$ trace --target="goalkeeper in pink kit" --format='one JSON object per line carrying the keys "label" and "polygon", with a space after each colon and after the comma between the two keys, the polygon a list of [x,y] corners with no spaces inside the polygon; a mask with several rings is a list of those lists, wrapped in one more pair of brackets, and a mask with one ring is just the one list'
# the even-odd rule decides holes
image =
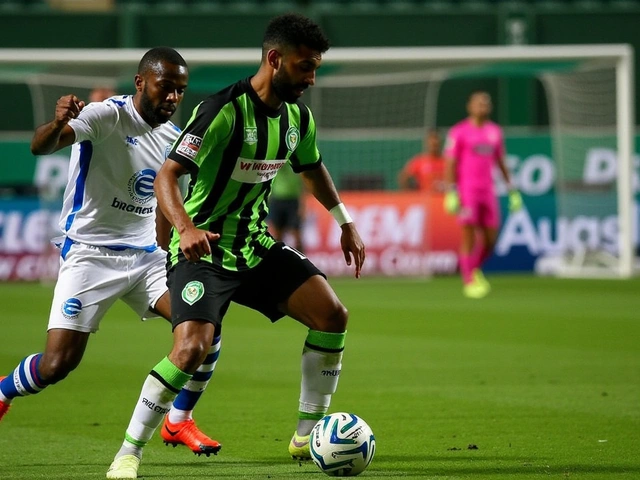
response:
{"label": "goalkeeper in pink kit", "polygon": [[513,212],[518,210],[523,206],[521,196],[511,183],[509,173],[504,163],[505,151],[503,133],[501,128],[489,119],[492,109],[491,96],[485,91],[476,91],[470,95],[467,105],[468,117],[454,125],[447,136],[444,154],[446,160],[445,177],[448,187],[444,201],[445,210],[449,213],[458,215],[462,228],[462,237],[460,249],[460,269],[464,285],[463,290],[464,295],[470,298],[482,298],[490,292],[490,286],[482,273],[482,264],[491,254],[496,243],[500,224],[500,209],[493,182],[493,165],[498,167],[509,189],[509,209]]}

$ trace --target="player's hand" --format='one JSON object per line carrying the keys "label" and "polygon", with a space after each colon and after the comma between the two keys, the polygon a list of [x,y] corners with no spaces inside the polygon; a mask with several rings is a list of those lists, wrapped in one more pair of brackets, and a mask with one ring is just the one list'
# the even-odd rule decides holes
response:
{"label": "player's hand", "polygon": [[523,201],[521,195],[517,189],[510,190],[508,195],[509,205],[509,212],[514,213],[521,209],[523,205]]}
{"label": "player's hand", "polygon": [[444,208],[447,213],[452,215],[458,213],[460,206],[460,199],[457,190],[453,189],[449,189],[445,194],[444,199]]}
{"label": "player's hand", "polygon": [[65,96],[59,98],[56,105],[55,118],[56,123],[60,126],[66,125],[70,120],[76,118],[85,106],[85,102],[80,100],[73,94]]}
{"label": "player's hand", "polygon": [[194,227],[184,231],[180,235],[180,248],[188,261],[191,262],[198,262],[203,257],[212,254],[211,246],[211,242],[217,241],[220,237],[219,234]]}
{"label": "player's hand", "polygon": [[341,226],[342,233],[340,241],[345,260],[347,265],[351,266],[353,261],[355,265],[355,277],[359,279],[362,267],[365,260],[365,247],[355,227],[355,223],[347,223]]}

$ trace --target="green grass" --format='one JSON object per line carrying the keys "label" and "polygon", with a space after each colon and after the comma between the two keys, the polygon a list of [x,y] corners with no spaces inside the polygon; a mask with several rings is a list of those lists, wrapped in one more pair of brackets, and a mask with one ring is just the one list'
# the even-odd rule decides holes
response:
{"label": "green grass", "polygon": [[[370,424],[377,438],[377,455],[361,478],[480,479],[584,479],[640,479],[640,281],[559,280],[519,276],[493,276],[493,293],[482,301],[464,300],[456,277],[431,280],[342,279],[331,282],[351,313],[341,381],[330,410],[356,412]],[[289,318],[273,325],[256,313],[234,305],[226,318],[222,352],[214,378],[195,413],[200,426],[225,445],[219,456],[197,458],[183,448],[166,448],[156,435],[146,449],[140,473],[146,479],[325,479],[313,464],[298,465],[287,458],[287,443],[294,429],[299,389],[299,358],[306,330]],[[83,363],[68,379],[38,395],[16,401],[0,426],[0,479],[100,479],[119,446],[146,372],[171,348],[170,326],[160,319],[142,323],[121,303],[104,318],[100,332],[92,337]],[[1,284],[0,372],[6,374],[27,354],[43,349],[51,291],[38,285]]]}

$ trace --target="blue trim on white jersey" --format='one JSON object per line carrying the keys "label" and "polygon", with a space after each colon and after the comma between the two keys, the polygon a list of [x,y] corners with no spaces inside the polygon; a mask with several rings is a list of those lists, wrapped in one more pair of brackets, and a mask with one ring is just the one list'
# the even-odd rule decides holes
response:
{"label": "blue trim on white jersey", "polygon": [[66,260],[66,257],[71,247],[75,242],[68,237],[66,237],[63,244],[61,248],[61,256],[63,260]]}
{"label": "blue trim on white jersey", "polygon": [[91,142],[86,140],[79,144],[80,151],[79,160],[79,173],[75,183],[75,189],[72,209],[67,219],[65,226],[65,231],[69,230],[75,218],[76,213],[79,211],[83,203],[84,193],[89,167],[93,152],[93,146]]}
{"label": "blue trim on white jersey", "polygon": [[[140,250],[151,253],[152,252],[157,251],[158,247],[155,243],[154,245],[141,246],[125,245],[99,245],[99,247],[109,249],[115,251],[122,251],[130,249],[135,250]],[[66,256],[71,248],[72,244],[79,243],[66,236],[61,249],[61,255],[64,260],[66,260]]]}

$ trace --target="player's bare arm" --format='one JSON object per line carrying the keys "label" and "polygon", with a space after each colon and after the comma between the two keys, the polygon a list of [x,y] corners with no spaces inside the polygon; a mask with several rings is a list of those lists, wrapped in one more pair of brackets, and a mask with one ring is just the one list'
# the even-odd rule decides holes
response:
{"label": "player's bare arm", "polygon": [[498,159],[497,164],[505,183],[508,185],[511,190],[512,186],[509,172],[506,166],[506,163],[504,157],[502,157]]}
{"label": "player's bare arm", "polygon": [[43,155],[52,153],[70,145],[74,143],[75,139],[75,132],[68,124],[70,120],[76,118],[85,106],[85,102],[80,100],[76,96],[71,94],[59,98],[56,104],[55,115],[53,120],[38,127],[34,133],[31,144],[31,152],[35,155]]}
{"label": "player's bare arm", "polygon": [[[321,164],[318,168],[312,170],[308,170],[301,173],[307,190],[329,211],[341,203],[339,196],[331,177],[325,166]],[[341,246],[345,259],[347,265],[351,266],[353,261],[355,265],[355,277],[359,279],[365,258],[365,247],[353,222],[349,222],[341,224]]]}
{"label": "player's bare arm", "polygon": [[445,162],[444,179],[447,189],[455,188],[457,181],[455,169],[455,159],[448,156],[445,158]]}
{"label": "player's bare arm", "polygon": [[177,162],[167,159],[159,171],[154,183],[154,187],[160,208],[163,214],[180,235],[180,247],[187,260],[193,262],[199,261],[201,257],[212,254],[210,243],[219,239],[219,234],[196,228],[184,209],[179,183],[179,178],[187,173],[186,169]]}
{"label": "player's bare arm", "polygon": [[398,175],[398,183],[402,191],[403,190],[409,190],[411,189],[411,185],[410,178],[411,176],[407,170],[406,165],[400,172]]}
{"label": "player's bare arm", "polygon": [[163,250],[167,251],[169,246],[170,238],[171,223],[168,220],[163,213],[161,209],[157,208],[156,211],[156,238],[157,243]]}

